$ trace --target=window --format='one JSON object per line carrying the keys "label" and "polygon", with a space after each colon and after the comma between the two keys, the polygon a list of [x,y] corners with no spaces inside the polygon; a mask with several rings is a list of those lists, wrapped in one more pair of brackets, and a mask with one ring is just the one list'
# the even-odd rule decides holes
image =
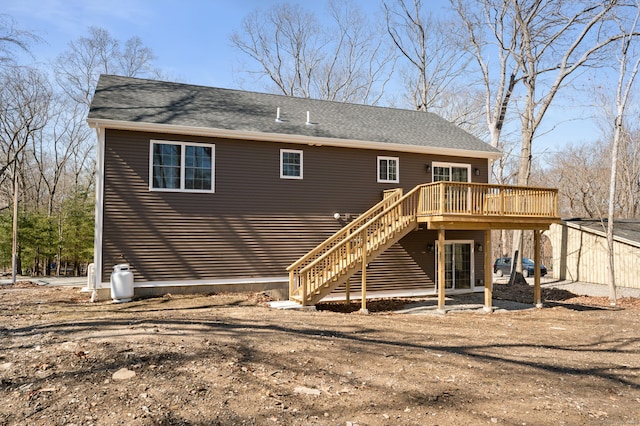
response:
{"label": "window", "polygon": [[280,177],[286,179],[303,179],[303,151],[299,150],[294,150],[280,149]]}
{"label": "window", "polygon": [[150,190],[169,191],[202,192],[214,192],[214,159],[215,145],[199,144],[191,144],[182,142],[162,141],[151,141],[150,166]]}
{"label": "window", "polygon": [[466,164],[446,163],[441,163],[433,162],[433,182],[445,181],[462,182],[469,182],[470,172],[470,165]]}
{"label": "window", "polygon": [[399,183],[399,159],[396,157],[389,157],[379,156],[378,159],[377,182],[382,183]]}

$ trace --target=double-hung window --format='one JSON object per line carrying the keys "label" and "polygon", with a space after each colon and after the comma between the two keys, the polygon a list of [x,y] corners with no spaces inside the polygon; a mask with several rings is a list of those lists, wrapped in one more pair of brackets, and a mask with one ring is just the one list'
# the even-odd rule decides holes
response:
{"label": "double-hung window", "polygon": [[399,157],[394,157],[378,156],[377,159],[378,164],[377,169],[377,183],[399,183]]}
{"label": "double-hung window", "polygon": [[214,192],[214,169],[215,145],[207,144],[197,144],[169,141],[158,141],[152,140],[150,151],[150,190],[165,191],[206,192]]}
{"label": "double-hung window", "polygon": [[287,179],[303,179],[303,150],[280,149],[280,178]]}

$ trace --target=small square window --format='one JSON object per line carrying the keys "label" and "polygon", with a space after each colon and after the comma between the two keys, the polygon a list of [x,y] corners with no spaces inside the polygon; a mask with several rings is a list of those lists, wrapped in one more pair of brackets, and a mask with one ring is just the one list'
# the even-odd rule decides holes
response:
{"label": "small square window", "polygon": [[286,179],[303,179],[303,150],[290,150],[282,149],[280,152],[280,177]]}
{"label": "small square window", "polygon": [[387,157],[379,156],[378,159],[377,181],[380,183],[399,183],[399,157]]}

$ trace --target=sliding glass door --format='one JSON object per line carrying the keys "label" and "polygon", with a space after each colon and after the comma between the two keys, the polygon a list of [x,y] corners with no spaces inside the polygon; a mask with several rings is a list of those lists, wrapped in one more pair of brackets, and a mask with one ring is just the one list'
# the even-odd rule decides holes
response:
{"label": "sliding glass door", "polygon": [[[445,242],[445,288],[454,290],[467,289],[471,289],[473,284],[473,259],[472,242]],[[437,248],[436,250],[436,261],[437,259]]]}
{"label": "sliding glass door", "polygon": [[[439,182],[443,181],[450,182],[461,182],[466,183],[470,181],[470,165],[466,164],[433,163],[433,182]],[[446,185],[444,196],[445,205],[443,211],[451,213],[464,213],[468,211],[468,195],[469,187],[461,185]]]}

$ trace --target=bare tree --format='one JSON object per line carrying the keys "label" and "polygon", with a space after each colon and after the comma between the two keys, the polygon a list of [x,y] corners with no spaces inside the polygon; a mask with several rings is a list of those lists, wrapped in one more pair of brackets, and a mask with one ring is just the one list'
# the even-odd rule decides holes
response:
{"label": "bare tree", "polygon": [[[449,0],[461,23],[462,31],[456,32],[463,42],[459,43],[473,59],[481,78],[481,85],[483,92],[483,108],[489,143],[494,147],[503,150],[504,154],[501,159],[493,163],[493,175],[497,183],[502,184],[511,183],[514,177],[513,166],[515,145],[504,138],[503,132],[516,86],[521,78],[522,70],[514,55],[518,42],[516,31],[517,27],[510,14],[508,2],[502,1],[487,0],[480,2],[468,0]],[[507,256],[509,232],[502,229],[499,233],[500,256]]]}
{"label": "bare tree", "polygon": [[[612,33],[608,24],[617,6],[617,1],[604,2],[589,0],[578,2],[560,2],[549,0],[530,0],[524,1],[508,0],[505,12],[513,23],[515,40],[514,49],[510,52],[522,73],[524,96],[519,113],[520,115],[522,143],[520,153],[520,163],[518,175],[518,184],[527,185],[531,174],[532,154],[532,144],[543,119],[557,94],[571,76],[588,65],[597,64],[600,55],[608,45],[620,37],[618,32]],[[521,232],[515,232],[514,237],[514,253],[520,252],[522,241]],[[521,273],[521,264],[517,270]]]}
{"label": "bare tree", "polygon": [[[637,111],[633,115],[628,113],[624,125],[624,129],[623,136],[620,141],[617,172],[618,176],[616,186],[619,187],[618,194],[618,203],[620,207],[619,217],[624,218],[638,218],[640,215],[640,198],[636,195],[640,193],[640,130],[638,126],[639,117]],[[635,102],[632,101],[628,106]]]}
{"label": "bare tree", "polygon": [[156,58],[151,49],[145,46],[140,38],[136,36],[126,41],[124,48],[118,55],[118,72],[126,76],[143,76],[156,77],[161,72],[152,65]]}
{"label": "bare tree", "polygon": [[[48,118],[48,109],[51,96],[51,89],[45,76],[35,69],[15,67],[4,71],[0,76],[0,154],[2,158],[0,165],[0,187],[6,180],[8,171],[12,168],[34,134],[40,130],[46,125]],[[4,208],[0,204],[0,209]]]}
{"label": "bare tree", "polygon": [[608,276],[609,297],[611,306],[616,306],[615,260],[614,255],[614,228],[617,174],[618,152],[624,136],[624,124],[626,111],[631,91],[634,86],[636,76],[640,68],[640,52],[633,43],[640,14],[640,9],[636,1],[636,14],[628,30],[621,24],[623,36],[620,40],[620,48],[618,52],[619,76],[616,89],[615,106],[615,111],[613,123],[613,144],[611,156],[611,165],[608,210],[607,219],[607,238],[609,271]]}
{"label": "bare tree", "polygon": [[432,110],[437,114],[459,127],[481,139],[487,141],[490,137],[485,121],[485,117],[483,107],[483,94],[474,87],[455,83],[448,87],[440,96],[438,102]]}
{"label": "bare tree", "polygon": [[[16,277],[20,264],[18,249],[17,217],[18,213],[19,191],[20,159],[29,141],[47,124],[51,91],[47,80],[41,73],[33,69],[18,67],[13,67],[6,70],[0,77],[0,151],[2,155],[4,164],[0,165],[0,186],[7,181],[6,171],[12,167],[13,218],[12,253],[12,282],[16,283]],[[9,207],[0,205],[0,209]]]}
{"label": "bare tree", "polygon": [[510,0],[511,9],[517,26],[517,35],[519,42],[513,54],[524,73],[522,80],[525,89],[524,98],[520,112],[522,141],[518,184],[527,185],[531,171],[532,143],[541,124],[554,99],[570,76],[588,65],[596,65],[603,57],[599,56],[607,46],[622,36],[618,31],[612,33],[608,24],[618,5],[617,1],[602,2],[598,0],[589,0],[577,2],[560,2],[548,0],[536,0],[522,1]]}
{"label": "bare tree", "polygon": [[144,46],[138,37],[133,37],[126,42],[123,50],[121,46],[121,42],[115,38],[105,29],[97,27],[89,27],[89,37],[81,37],[69,43],[68,49],[57,58],[53,65],[58,84],[67,95],[76,102],[89,107],[100,74],[117,74],[132,77],[155,77],[160,72],[152,65],[155,58],[151,49]]}
{"label": "bare tree", "polygon": [[[591,65],[599,65],[607,47],[621,35],[610,25],[614,12],[626,8],[616,0],[601,2],[597,0],[584,0],[576,2],[545,0],[484,0],[480,2],[471,2],[463,0],[450,0],[467,30],[468,45],[473,53],[485,84],[487,122],[490,130],[492,145],[497,146],[512,102],[517,95],[519,109],[521,141],[517,184],[527,185],[531,174],[532,154],[532,143],[545,116],[560,89],[566,86],[571,77]],[[514,251],[521,251],[521,232],[515,232],[513,241]],[[491,63],[499,65],[492,68]]]}
{"label": "bare tree", "polygon": [[321,41],[321,31],[315,18],[312,14],[303,11],[299,5],[293,6],[285,4],[265,13],[256,9],[244,18],[242,32],[234,32],[231,37],[232,44],[260,65],[258,70],[249,72],[260,76],[264,76],[273,82],[279,91],[288,96],[312,97],[310,76],[314,74],[322,60]]}
{"label": "bare tree", "polygon": [[17,28],[14,20],[9,16],[4,14],[0,14],[0,67],[4,67],[16,64],[16,50],[28,53],[30,52],[30,44],[40,40],[34,33]]}
{"label": "bare tree", "polygon": [[[508,12],[509,4],[504,1],[485,0],[481,2],[465,0],[450,0],[453,7],[461,21],[464,32],[459,36],[466,41],[460,43],[469,53],[478,67],[484,93],[484,109],[491,145],[498,148],[501,144],[502,133],[507,117],[508,110],[516,85],[520,81],[522,69],[514,56],[517,44],[516,26]],[[499,178],[498,183],[505,183]],[[503,173],[499,171],[498,176]]]}
{"label": "bare tree", "polygon": [[58,84],[69,97],[79,104],[84,104],[88,108],[100,74],[115,73],[118,62],[118,41],[112,37],[107,30],[96,27],[90,27],[90,37],[82,37],[69,43],[68,49],[58,57],[53,66]]}
{"label": "bare tree", "polygon": [[257,69],[247,69],[247,73],[254,75],[259,80],[265,78],[272,83],[270,88],[285,95],[345,102],[356,102],[376,105],[383,97],[385,85],[389,80],[393,66],[393,55],[385,49],[381,32],[368,22],[353,2],[329,1],[328,8],[332,25],[325,29],[315,16],[298,5],[285,4],[276,6],[265,12],[256,9],[244,18],[242,29],[233,33],[230,39],[233,46],[258,65]]}
{"label": "bare tree", "polygon": [[81,37],[69,43],[68,49],[57,58],[53,65],[58,85],[71,101],[65,103],[65,118],[58,121],[53,132],[55,141],[62,137],[67,141],[58,147],[64,148],[64,153],[58,153],[58,161],[63,159],[71,170],[76,185],[84,180],[83,186],[85,191],[92,186],[94,166],[92,153],[94,141],[88,127],[85,122],[87,112],[100,74],[115,74],[133,77],[158,78],[162,72],[153,64],[156,58],[151,49],[145,46],[139,37],[132,37],[124,43],[113,37],[107,30],[97,27],[90,27],[88,36]]}
{"label": "bare tree", "polygon": [[599,218],[606,210],[606,204],[608,187],[607,174],[610,155],[610,146],[602,141],[588,144],[566,146],[548,159],[549,167],[545,174],[547,182],[559,189],[559,203],[561,217],[576,217]]}
{"label": "bare tree", "polygon": [[[451,21],[436,18],[424,10],[421,0],[413,0],[412,4],[407,4],[406,0],[385,1],[383,3],[388,34],[407,64],[404,73],[405,85],[410,95],[413,105],[417,110],[430,111],[441,108],[446,105],[444,94],[453,89],[454,83],[464,72],[467,62],[464,51],[455,44],[455,38],[451,37],[453,26]],[[465,111],[462,115],[469,114]]]}
{"label": "bare tree", "polygon": [[58,98],[54,100],[51,122],[45,135],[33,139],[31,152],[34,162],[34,177],[46,190],[38,197],[39,201],[46,201],[46,211],[49,216],[53,215],[56,204],[56,198],[61,184],[64,184],[69,169],[68,164],[73,158],[73,153],[77,150],[77,146],[87,142],[89,131],[83,132],[82,129],[86,129],[82,122],[78,105],[65,99]]}

